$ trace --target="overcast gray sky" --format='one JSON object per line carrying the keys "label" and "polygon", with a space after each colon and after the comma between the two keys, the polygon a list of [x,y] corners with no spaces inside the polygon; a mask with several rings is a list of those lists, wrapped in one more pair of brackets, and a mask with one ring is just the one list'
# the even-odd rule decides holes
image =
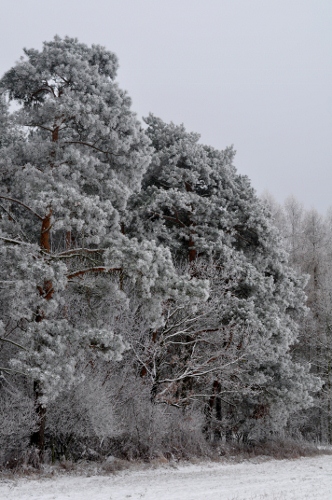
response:
{"label": "overcast gray sky", "polygon": [[43,41],[52,39],[55,34],[72,36],[87,44],[100,44],[117,54],[120,64],[118,79],[120,86],[127,90],[133,101],[133,109],[140,119],[151,112],[165,120],[185,124],[187,130],[201,133],[201,141],[220,149],[232,143],[237,151],[235,162],[239,173],[248,175],[259,195],[266,189],[281,203],[291,193],[308,208],[314,207],[323,213],[332,205],[332,0],[58,0],[49,3],[42,0],[0,0],[0,75],[9,69],[22,54],[22,47],[41,48]]}

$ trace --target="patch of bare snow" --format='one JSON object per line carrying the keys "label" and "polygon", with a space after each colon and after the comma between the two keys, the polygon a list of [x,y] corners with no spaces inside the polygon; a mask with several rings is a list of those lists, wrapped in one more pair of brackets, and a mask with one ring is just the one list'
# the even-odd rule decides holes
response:
{"label": "patch of bare snow", "polygon": [[323,456],[293,460],[246,461],[241,463],[212,463],[196,465],[182,465],[175,468],[168,467],[138,471],[123,471],[113,475],[88,477],[75,475],[36,479],[20,478],[3,480],[0,484],[0,500],[153,500],[332,500],[332,455]]}

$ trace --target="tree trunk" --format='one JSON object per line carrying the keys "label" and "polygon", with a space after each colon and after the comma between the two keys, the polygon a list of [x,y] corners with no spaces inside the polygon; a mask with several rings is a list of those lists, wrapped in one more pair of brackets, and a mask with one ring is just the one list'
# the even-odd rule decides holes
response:
{"label": "tree trunk", "polygon": [[[206,439],[212,438],[214,442],[220,441],[221,437],[221,430],[222,410],[220,393],[221,391],[221,385],[219,381],[215,380],[212,386],[212,393],[206,406],[204,411],[206,419],[206,424],[203,430],[206,435]],[[213,420],[213,410],[215,410],[215,417]]]}
{"label": "tree trunk", "polygon": [[[39,457],[41,463],[44,457],[45,439],[46,411],[46,407],[41,404],[40,400],[43,394],[40,381],[35,380],[33,386],[35,401],[35,407],[37,418],[38,429],[33,433],[30,440],[31,444],[37,447],[39,451]],[[42,250],[48,253],[51,251],[51,243],[50,239],[51,221],[52,211],[51,208],[42,221],[40,244]],[[45,280],[43,287],[39,287],[39,294],[46,300],[50,300],[54,293],[52,281],[50,280]],[[45,316],[42,309],[37,311],[36,318],[36,322],[42,322]]]}
{"label": "tree trunk", "polygon": [[188,250],[189,262],[192,263],[196,261],[197,255],[197,251],[195,247],[195,243],[192,234],[191,234],[189,239],[188,246]]}
{"label": "tree trunk", "polygon": [[45,438],[46,413],[46,408],[40,402],[40,398],[42,394],[40,385],[40,381],[34,381],[35,409],[37,414],[38,422],[38,428],[32,435],[30,441],[31,445],[35,446],[39,452],[39,459],[42,463],[44,458]]}

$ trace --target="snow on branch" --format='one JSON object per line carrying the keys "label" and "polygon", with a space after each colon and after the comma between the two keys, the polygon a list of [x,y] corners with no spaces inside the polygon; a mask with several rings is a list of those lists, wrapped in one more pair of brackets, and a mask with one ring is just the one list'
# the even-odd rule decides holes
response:
{"label": "snow on branch", "polygon": [[89,268],[81,270],[76,271],[67,275],[67,279],[71,279],[78,276],[82,276],[88,273],[95,272],[106,272],[104,273],[113,272],[121,272],[123,268],[116,268],[98,267],[91,267],[93,268]]}

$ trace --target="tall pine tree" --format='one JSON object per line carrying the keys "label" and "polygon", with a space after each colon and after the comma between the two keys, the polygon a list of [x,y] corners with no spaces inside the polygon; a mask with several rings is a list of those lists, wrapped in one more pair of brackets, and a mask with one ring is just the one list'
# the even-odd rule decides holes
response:
{"label": "tall pine tree", "polygon": [[228,434],[236,430],[246,435],[253,428],[276,428],[285,425],[290,412],[311,404],[310,390],[317,388],[317,381],[308,374],[308,367],[293,362],[289,349],[297,340],[298,330],[296,320],[304,309],[303,283],[290,268],[279,237],[266,210],[256,196],[247,178],[237,174],[233,162],[234,152],[231,148],[221,152],[200,144],[198,134],[187,133],[184,127],[166,123],[151,115],[146,121],[148,125],[147,133],[155,150],[151,163],[143,179],[143,190],[131,199],[131,219],[128,224],[133,235],[143,238],[147,235],[170,250],[178,265],[188,262],[192,276],[211,279],[211,299],[199,312],[171,314],[170,324],[155,337],[161,339],[159,359],[161,375],[155,378],[161,396],[172,394],[173,402],[185,401],[211,392],[207,410],[209,414],[216,409],[217,418],[225,422],[224,426],[220,424]]}
{"label": "tall pine tree", "polygon": [[[0,227],[2,338],[16,350],[1,369],[8,373],[18,373],[32,378],[40,426],[32,441],[42,450],[44,444],[44,432],[47,401],[74,383],[77,360],[84,356],[92,362],[98,353],[106,359],[119,359],[127,344],[117,333],[117,313],[129,306],[130,299],[124,288],[124,280],[130,280],[140,303],[140,312],[150,326],[162,323],[162,301],[169,296],[206,295],[206,285],[179,277],[174,269],[170,253],[147,241],[139,242],[124,235],[121,223],[129,196],[139,190],[142,177],[150,160],[150,142],[130,108],[131,102],[127,94],[119,88],[115,80],[118,63],[115,55],[99,46],[88,47],[75,39],[55,37],[53,41],[45,43],[42,50],[25,50],[25,56],[1,79],[0,86],[3,94],[21,106],[14,116],[19,138],[11,141],[9,136],[3,141],[0,161],[1,183],[0,199],[1,213]],[[4,104],[1,123],[9,120]]]}

